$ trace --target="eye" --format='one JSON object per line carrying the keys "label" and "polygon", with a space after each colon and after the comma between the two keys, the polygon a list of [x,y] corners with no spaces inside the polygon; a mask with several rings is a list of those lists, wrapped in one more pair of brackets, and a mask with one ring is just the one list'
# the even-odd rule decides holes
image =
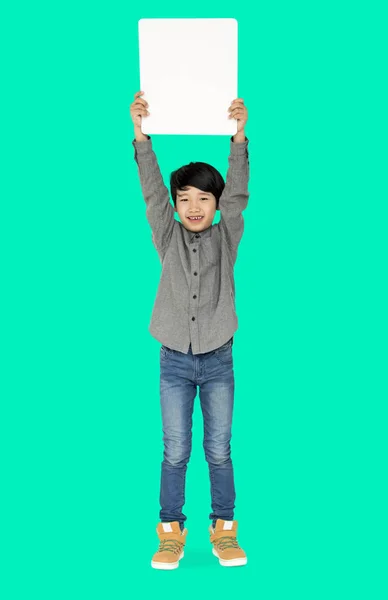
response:
{"label": "eye", "polygon": [[202,200],[208,200],[208,198],[207,197],[203,197],[203,198],[200,199]]}

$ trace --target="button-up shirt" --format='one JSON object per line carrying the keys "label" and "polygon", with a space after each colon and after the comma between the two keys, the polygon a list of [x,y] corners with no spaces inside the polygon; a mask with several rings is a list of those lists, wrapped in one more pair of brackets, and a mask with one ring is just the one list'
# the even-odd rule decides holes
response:
{"label": "button-up shirt", "polygon": [[248,187],[249,174],[248,139],[241,143],[234,143],[230,137],[230,150],[225,188],[219,200],[220,221],[203,231],[196,233],[187,229],[174,218],[174,209],[170,201],[169,191],[163,181],[150,135],[147,140],[142,142],[133,141],[143,197],[146,204],[146,216],[152,231],[152,238],[162,264],[161,276],[149,328],[151,335],[162,344],[174,350],[187,354],[191,343],[192,354],[202,354],[216,349],[228,341],[239,327],[235,307],[235,293],[234,270],[238,248],[244,229],[243,211],[246,207],[249,198]]}

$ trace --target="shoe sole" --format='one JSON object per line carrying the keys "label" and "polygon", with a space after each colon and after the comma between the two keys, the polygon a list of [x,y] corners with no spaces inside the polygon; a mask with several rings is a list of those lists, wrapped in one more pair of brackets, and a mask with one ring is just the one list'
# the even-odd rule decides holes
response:
{"label": "shoe sole", "polygon": [[227,560],[220,558],[214,546],[212,551],[214,556],[216,556],[219,560],[220,565],[226,567],[243,566],[247,564],[247,558],[239,558]]}
{"label": "shoe sole", "polygon": [[151,566],[156,569],[161,570],[173,570],[179,567],[179,562],[184,556],[184,552],[182,552],[178,559],[178,561],[173,563],[165,563],[151,560]]}

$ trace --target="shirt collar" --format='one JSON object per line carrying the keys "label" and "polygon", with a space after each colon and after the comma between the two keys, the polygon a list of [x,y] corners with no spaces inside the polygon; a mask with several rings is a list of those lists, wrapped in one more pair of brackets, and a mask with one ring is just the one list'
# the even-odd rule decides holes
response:
{"label": "shirt collar", "polygon": [[187,229],[182,225],[184,231],[184,235],[187,242],[190,243],[194,242],[200,239],[204,239],[208,238],[211,234],[211,232],[213,225],[202,231],[198,232],[198,235],[194,232]]}

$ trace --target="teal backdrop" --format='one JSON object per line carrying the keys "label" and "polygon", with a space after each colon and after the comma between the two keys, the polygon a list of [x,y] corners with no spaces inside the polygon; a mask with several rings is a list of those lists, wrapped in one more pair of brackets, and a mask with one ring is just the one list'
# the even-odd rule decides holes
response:
{"label": "teal backdrop", "polygon": [[[387,15],[383,1],[208,2],[185,3],[71,2],[24,2],[2,9],[3,139],[1,219],[2,269],[2,522],[2,599],[39,599],[244,598],[295,600],[387,598],[387,317]],[[147,332],[161,269],[146,218],[134,155],[129,106],[139,88],[138,22],[140,18],[234,17],[239,21],[239,94],[249,109],[250,196],[235,274],[239,326],[234,345],[236,386],[232,449],[235,470],[240,543],[249,555],[246,569],[222,569],[212,555],[208,535],[210,496],[208,474],[202,447],[202,414],[195,405],[193,451],[187,477],[187,554],[178,571],[165,573],[150,569],[151,555],[156,551],[162,435],[159,402],[159,344]],[[227,137],[165,136],[154,136],[154,147],[166,182],[172,170],[192,160],[208,161],[226,175],[229,141]]]}

